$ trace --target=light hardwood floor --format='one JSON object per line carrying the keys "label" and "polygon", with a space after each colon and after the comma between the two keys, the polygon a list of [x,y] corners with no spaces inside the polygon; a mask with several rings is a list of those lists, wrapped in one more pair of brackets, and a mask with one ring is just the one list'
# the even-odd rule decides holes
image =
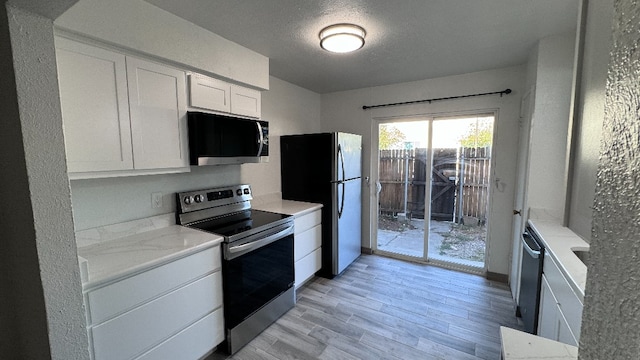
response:
{"label": "light hardwood floor", "polygon": [[[500,325],[522,329],[521,322],[515,316],[515,306],[507,285],[491,281],[479,276],[373,255],[363,255],[341,275],[331,280],[317,277],[297,290],[297,305],[250,343],[229,359],[477,359],[500,359],[500,346],[499,329]],[[213,359],[224,359],[223,354],[214,354]]]}

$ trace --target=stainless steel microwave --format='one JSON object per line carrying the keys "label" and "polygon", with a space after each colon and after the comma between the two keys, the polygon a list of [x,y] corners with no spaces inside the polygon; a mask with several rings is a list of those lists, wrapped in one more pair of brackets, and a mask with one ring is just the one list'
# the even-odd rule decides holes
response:
{"label": "stainless steel microwave", "polygon": [[188,134],[190,158],[190,165],[214,165],[252,163],[267,162],[269,153],[268,128],[268,122],[266,121],[200,112],[188,112]]}

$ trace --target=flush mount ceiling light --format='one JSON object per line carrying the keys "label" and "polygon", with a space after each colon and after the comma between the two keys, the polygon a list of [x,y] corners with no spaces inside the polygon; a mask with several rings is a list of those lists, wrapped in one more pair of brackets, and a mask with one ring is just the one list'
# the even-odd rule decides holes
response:
{"label": "flush mount ceiling light", "polygon": [[327,51],[338,53],[345,53],[354,51],[360,49],[364,44],[364,38],[366,34],[365,30],[359,26],[351,24],[335,24],[322,29],[319,35],[320,39],[320,46]]}

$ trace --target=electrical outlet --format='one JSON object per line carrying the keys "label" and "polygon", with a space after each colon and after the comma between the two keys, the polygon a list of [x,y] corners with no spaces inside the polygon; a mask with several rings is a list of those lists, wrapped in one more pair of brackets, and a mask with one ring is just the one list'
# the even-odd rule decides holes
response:
{"label": "electrical outlet", "polygon": [[152,208],[162,208],[163,204],[163,194],[159,192],[155,192],[151,194],[151,204]]}

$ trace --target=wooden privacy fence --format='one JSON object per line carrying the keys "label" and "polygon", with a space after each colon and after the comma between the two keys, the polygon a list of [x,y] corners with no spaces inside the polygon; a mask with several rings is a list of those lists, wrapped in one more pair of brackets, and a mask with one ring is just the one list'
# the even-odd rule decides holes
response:
{"label": "wooden privacy fence", "polygon": [[[484,222],[486,218],[490,170],[491,147],[481,148],[454,148],[434,149],[431,185],[431,219],[459,221],[465,217],[472,217]],[[379,169],[381,190],[379,196],[380,209],[382,213],[405,213],[410,217],[423,218],[425,206],[424,200],[426,188],[427,148],[404,150],[380,150]]]}

